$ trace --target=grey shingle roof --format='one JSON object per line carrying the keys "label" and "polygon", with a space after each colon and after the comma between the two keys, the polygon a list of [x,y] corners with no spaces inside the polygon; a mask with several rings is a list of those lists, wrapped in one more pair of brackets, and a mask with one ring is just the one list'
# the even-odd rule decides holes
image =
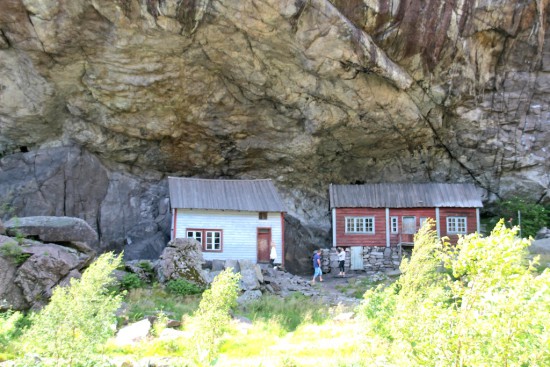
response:
{"label": "grey shingle roof", "polygon": [[281,212],[285,211],[284,205],[276,189],[271,180],[267,179],[253,180],[229,180],[186,178],[168,177],[171,206],[173,208],[229,210],[250,211]]}
{"label": "grey shingle roof", "polygon": [[351,185],[330,185],[329,191],[331,208],[354,208],[358,207],[373,208],[402,208],[425,207],[483,207],[480,190],[475,186],[471,184],[423,183],[379,183],[377,184]]}

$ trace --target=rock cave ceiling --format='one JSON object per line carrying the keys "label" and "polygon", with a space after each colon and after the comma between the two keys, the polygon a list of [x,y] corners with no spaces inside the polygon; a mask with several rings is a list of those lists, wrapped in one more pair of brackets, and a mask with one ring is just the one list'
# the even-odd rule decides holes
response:
{"label": "rock cave ceiling", "polygon": [[5,157],[23,149],[38,151],[74,145],[99,158],[111,176],[117,172],[155,181],[169,175],[214,178],[272,178],[283,194],[290,213],[306,221],[326,224],[328,183],[395,182],[472,182],[484,189],[486,199],[518,194],[547,202],[550,184],[549,141],[550,46],[548,30],[548,1],[522,0],[391,1],[387,0],[116,0],[0,0],[0,149]]}

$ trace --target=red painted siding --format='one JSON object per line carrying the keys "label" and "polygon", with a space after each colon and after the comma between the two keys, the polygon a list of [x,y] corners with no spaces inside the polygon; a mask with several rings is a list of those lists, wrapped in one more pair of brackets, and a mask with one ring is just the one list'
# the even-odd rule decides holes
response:
{"label": "red painted siding", "polygon": [[476,208],[440,208],[440,235],[449,237],[451,243],[456,244],[458,239],[458,235],[454,234],[447,234],[447,217],[452,217],[456,216],[461,217],[466,217],[467,226],[466,230],[467,234],[477,232],[477,223]]}
{"label": "red painted siding", "polygon": [[[336,218],[335,222],[336,226],[336,246],[386,246],[386,213],[384,208],[336,208]],[[389,217],[398,217],[398,234],[391,234],[391,226],[388,226],[390,233],[390,245],[394,246],[401,242],[412,242],[414,234],[403,234],[403,217],[411,216],[415,218],[415,233],[420,227],[420,218],[431,218],[435,220],[436,216],[436,208],[400,208],[389,210]],[[476,208],[440,208],[440,232],[441,236],[449,236],[451,243],[456,243],[458,236],[447,234],[447,217],[452,216],[467,217],[467,233],[474,233],[477,229]],[[375,234],[350,234],[345,232],[345,217],[375,217]]]}

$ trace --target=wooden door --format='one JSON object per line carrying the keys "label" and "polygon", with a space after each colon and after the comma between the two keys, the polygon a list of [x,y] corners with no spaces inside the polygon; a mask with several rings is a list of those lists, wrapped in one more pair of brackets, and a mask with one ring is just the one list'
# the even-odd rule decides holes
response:
{"label": "wooden door", "polygon": [[351,264],[351,270],[363,270],[364,266],[363,259],[363,247],[359,246],[352,246],[351,248],[350,246]]}
{"label": "wooden door", "polygon": [[270,254],[271,232],[271,228],[258,228],[257,235],[257,262],[270,262]]}

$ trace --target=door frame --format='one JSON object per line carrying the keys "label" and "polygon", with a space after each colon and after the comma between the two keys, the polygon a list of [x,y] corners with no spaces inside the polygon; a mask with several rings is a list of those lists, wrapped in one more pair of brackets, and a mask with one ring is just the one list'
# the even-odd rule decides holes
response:
{"label": "door frame", "polygon": [[[260,231],[263,230],[267,230],[269,234],[268,243],[268,250],[270,245],[273,240],[272,233],[272,228],[270,227],[257,227],[256,245],[257,257],[257,263],[262,262],[264,261],[260,261],[259,245],[259,239]],[[266,262],[269,262],[269,255],[268,257],[268,258]],[[268,253],[269,254],[269,250]]]}

